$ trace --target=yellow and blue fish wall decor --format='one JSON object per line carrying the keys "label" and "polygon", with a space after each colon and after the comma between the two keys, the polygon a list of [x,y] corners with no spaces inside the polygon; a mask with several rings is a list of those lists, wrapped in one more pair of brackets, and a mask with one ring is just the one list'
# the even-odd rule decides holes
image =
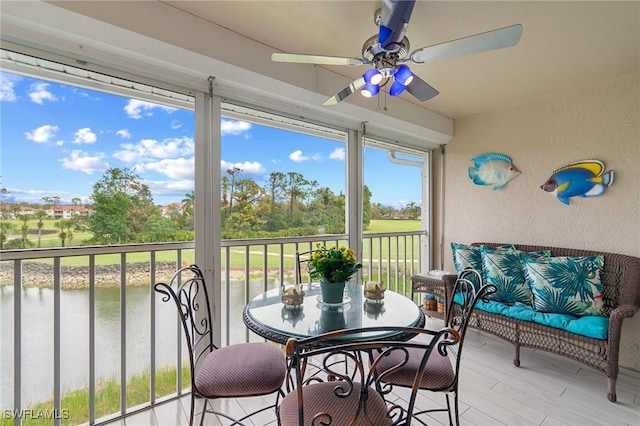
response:
{"label": "yellow and blue fish wall decor", "polygon": [[492,190],[498,190],[521,173],[513,164],[511,158],[505,154],[493,153],[486,153],[472,158],[473,166],[468,168],[468,174],[473,183],[477,185],[494,185]]}
{"label": "yellow and blue fish wall decor", "polygon": [[593,197],[602,195],[608,187],[612,185],[614,180],[614,174],[612,169],[604,173],[605,167],[601,161],[595,160],[583,160],[566,165],[554,171],[550,178],[540,188],[555,196],[564,204],[570,205],[570,198],[575,196],[582,197]]}

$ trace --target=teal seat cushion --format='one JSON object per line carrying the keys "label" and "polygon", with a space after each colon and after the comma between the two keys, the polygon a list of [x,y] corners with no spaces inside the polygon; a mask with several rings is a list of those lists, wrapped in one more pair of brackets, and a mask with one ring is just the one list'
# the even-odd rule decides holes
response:
{"label": "teal seat cushion", "polygon": [[[566,314],[550,313],[537,312],[529,306],[521,304],[510,305],[496,301],[487,301],[479,300],[476,305],[476,309],[517,319],[524,321],[528,321],[558,329],[562,329],[572,333],[596,339],[606,340],[608,336],[609,318],[601,316],[591,315],[578,317]],[[462,297],[459,293],[454,296],[454,303],[462,303]]]}
{"label": "teal seat cushion", "polygon": [[608,338],[609,318],[602,316],[589,315],[587,316],[583,316],[570,321],[566,326],[564,330],[596,339],[606,340]]}

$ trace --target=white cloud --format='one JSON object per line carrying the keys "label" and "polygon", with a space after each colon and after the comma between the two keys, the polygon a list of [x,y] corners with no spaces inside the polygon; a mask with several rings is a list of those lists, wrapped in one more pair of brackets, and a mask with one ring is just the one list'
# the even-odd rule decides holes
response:
{"label": "white cloud", "polygon": [[138,119],[142,118],[142,114],[149,116],[153,114],[151,110],[157,108],[161,109],[168,113],[170,113],[176,110],[176,108],[169,107],[148,102],[134,99],[130,99],[124,109],[127,115],[131,118]]}
{"label": "white cloud", "polygon": [[295,151],[289,155],[289,159],[295,162],[302,162],[310,160],[310,157],[303,155],[302,151],[301,150],[297,150]]}
{"label": "white cloud", "polygon": [[127,143],[119,145],[122,149],[113,153],[113,157],[127,163],[138,162],[144,162],[159,159],[189,156],[194,153],[194,143],[193,138],[185,137],[179,138],[171,138],[160,141],[153,139],[143,139],[136,143]]}
{"label": "white cloud", "polygon": [[92,144],[96,142],[97,138],[95,133],[90,130],[92,129],[88,128],[82,128],[77,130],[71,143],[78,144]]}
{"label": "white cloud", "polygon": [[184,198],[184,194],[194,190],[194,180],[184,180],[162,181],[153,181],[145,180],[145,182],[149,187],[152,193],[158,195],[175,195],[180,196],[180,199]]}
{"label": "white cloud", "polygon": [[301,162],[313,160],[316,161],[321,159],[321,154],[304,155],[302,151],[303,150],[296,150],[289,155],[290,160],[298,163]]}
{"label": "white cloud", "polygon": [[0,101],[13,102],[17,101],[17,97],[14,90],[15,80],[3,73],[0,73]]}
{"label": "white cloud", "polygon": [[329,159],[344,160],[345,158],[345,149],[343,148],[337,148],[329,154]]}
{"label": "white cloud", "polygon": [[238,135],[249,130],[251,128],[251,124],[247,122],[242,121],[230,120],[224,120],[224,118],[221,122],[221,134],[222,136],[230,134],[231,135]]}
{"label": "white cloud", "polygon": [[83,172],[87,174],[91,174],[99,172],[103,172],[108,168],[108,164],[104,162],[104,154],[100,153],[94,155],[78,150],[73,150],[68,158],[64,158],[60,160],[63,168]]}
{"label": "white cloud", "polygon": [[174,129],[178,129],[182,127],[182,123],[177,120],[172,120],[170,124],[170,128],[176,130]]}
{"label": "white cloud", "polygon": [[189,158],[183,158],[165,159],[155,162],[150,162],[136,166],[136,171],[141,169],[154,171],[164,175],[172,179],[193,179],[194,175],[194,157]]}
{"label": "white cloud", "polygon": [[49,84],[44,82],[39,82],[31,84],[30,88],[29,97],[33,102],[38,104],[43,105],[45,100],[49,101],[54,102],[58,100],[52,93],[48,91]]}
{"label": "white cloud", "polygon": [[130,139],[131,137],[131,136],[130,132],[126,129],[121,129],[116,132],[116,134],[119,136],[125,139]]}
{"label": "white cloud", "polygon": [[260,175],[264,174],[265,170],[264,166],[258,162],[249,162],[249,161],[234,163],[230,163],[223,160],[221,162],[221,168],[223,175],[226,174],[226,171],[235,167],[236,167],[242,170],[242,174],[247,175]]}
{"label": "white cloud", "polygon": [[44,125],[37,128],[30,132],[25,132],[26,139],[39,143],[45,143],[54,137],[56,133],[59,129],[58,126],[52,125]]}

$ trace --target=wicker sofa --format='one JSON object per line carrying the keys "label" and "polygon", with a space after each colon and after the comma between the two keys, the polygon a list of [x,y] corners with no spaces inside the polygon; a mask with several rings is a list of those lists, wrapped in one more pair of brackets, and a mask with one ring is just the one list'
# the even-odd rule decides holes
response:
{"label": "wicker sofa", "polygon": [[[513,362],[516,367],[520,366],[520,347],[526,347],[544,350],[573,359],[605,373],[607,378],[607,397],[611,402],[616,402],[616,381],[619,370],[619,355],[622,321],[635,315],[640,308],[640,258],[625,255],[575,249],[515,244],[515,249],[530,252],[544,250],[551,250],[551,256],[587,256],[604,255],[604,266],[602,276],[602,297],[604,304],[602,312],[608,319],[608,331],[605,325],[603,338],[588,337],[571,331],[500,313],[490,312],[481,306],[477,306],[469,326],[488,332],[504,339],[514,345],[515,353]],[[452,290],[455,284],[456,275],[444,275],[443,280],[447,297],[447,309],[451,309],[453,300]],[[505,245],[501,243],[474,243],[470,246],[486,246],[494,248]],[[558,314],[543,314],[547,316]]]}

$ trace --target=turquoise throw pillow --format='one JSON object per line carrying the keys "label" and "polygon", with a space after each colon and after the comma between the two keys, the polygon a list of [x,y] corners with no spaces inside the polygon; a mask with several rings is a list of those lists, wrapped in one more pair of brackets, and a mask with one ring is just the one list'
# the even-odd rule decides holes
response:
{"label": "turquoise throw pillow", "polygon": [[552,257],[544,259],[527,258],[526,263],[527,275],[532,285],[533,303],[534,309],[541,312],[570,314],[575,316],[590,315],[602,315],[603,302],[602,293],[602,273],[604,262],[604,256],[582,256],[580,257]]}
{"label": "turquoise throw pillow", "polygon": [[524,266],[521,260],[521,255],[519,251],[515,250],[497,250],[483,247],[482,252],[482,270],[484,282],[488,284],[494,284],[497,288],[497,292],[489,296],[488,298],[510,304],[514,304],[518,302],[528,305],[532,304],[532,294],[526,279],[526,274]]}
{"label": "turquoise throw pillow", "polygon": [[482,259],[480,247],[476,247],[457,243],[451,243],[451,246],[453,254],[453,260],[457,275],[459,274],[465,269],[470,268],[481,271],[482,267]]}
{"label": "turquoise throw pillow", "polygon": [[[458,275],[464,270],[470,268],[475,270],[482,274],[483,269],[482,250],[486,246],[473,246],[457,243],[451,243],[454,265]],[[475,275],[469,275],[469,278],[477,289],[482,284],[477,282]],[[507,249],[515,250],[514,245],[504,245],[494,250],[509,250]]]}
{"label": "turquoise throw pillow", "polygon": [[482,267],[483,279],[485,283],[494,284],[497,288],[497,292],[489,296],[488,298],[510,304],[521,303],[532,307],[532,295],[529,283],[527,279],[525,263],[525,259],[531,257],[547,257],[551,255],[551,251],[547,250],[532,252],[523,252],[511,247],[507,248],[496,248],[482,247],[481,251],[482,255]]}

